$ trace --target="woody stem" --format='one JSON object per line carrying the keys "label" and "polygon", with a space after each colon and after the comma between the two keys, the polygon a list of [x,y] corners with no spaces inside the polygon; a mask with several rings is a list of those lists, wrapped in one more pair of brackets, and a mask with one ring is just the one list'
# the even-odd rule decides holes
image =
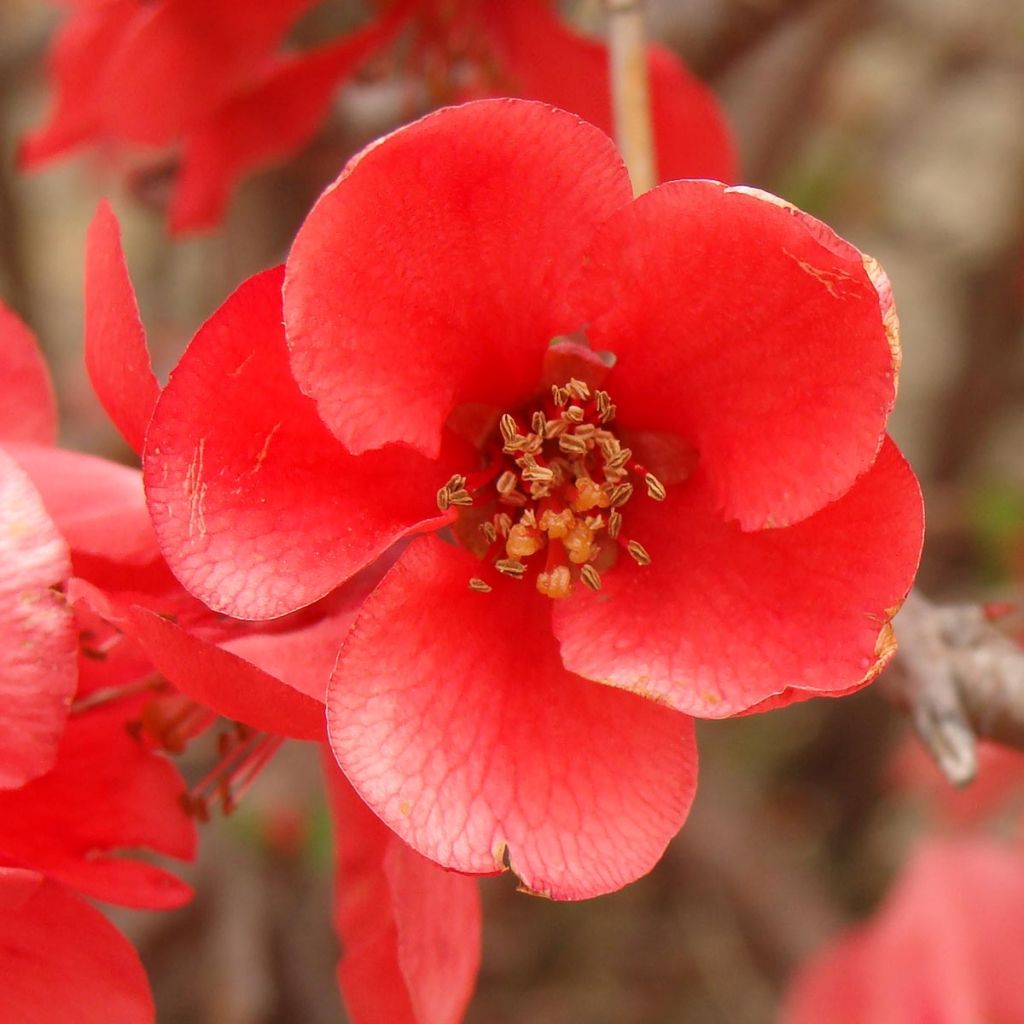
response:
{"label": "woody stem", "polygon": [[616,140],[630,175],[635,196],[644,193],[656,184],[655,157],[645,40],[643,0],[605,0],[609,49],[609,69]]}

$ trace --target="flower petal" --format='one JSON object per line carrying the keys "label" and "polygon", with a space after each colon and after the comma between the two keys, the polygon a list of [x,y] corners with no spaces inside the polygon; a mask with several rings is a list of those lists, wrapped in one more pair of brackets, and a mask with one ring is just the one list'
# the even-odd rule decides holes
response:
{"label": "flower petal", "polygon": [[146,507],[141,474],[138,470],[94,456],[68,450],[30,445],[10,445],[8,451],[39,492],[46,509],[70,547],[76,560],[82,555],[122,564],[144,565],[159,557],[159,550]]}
{"label": "flower petal", "polygon": [[151,366],[144,327],[141,321],[135,294],[123,253],[119,224],[108,202],[100,203],[87,234],[85,276],[85,364],[95,392],[109,415],[128,443],[137,453],[141,453],[146,429],[160,390]]}
{"label": "flower petal", "polygon": [[[608,48],[605,44],[572,31],[545,0],[485,0],[482,15],[510,80],[508,91],[524,98],[541,100],[573,112],[613,136]],[[712,92],[687,70],[671,50],[651,44],[648,48],[648,66],[658,177],[661,181],[678,178],[707,178],[730,182],[737,177],[737,159],[726,120]]]}
{"label": "flower petal", "polygon": [[[183,693],[220,714],[259,729],[302,739],[318,740],[324,737],[324,711],[322,703],[292,687],[240,657],[182,629],[150,610],[136,606],[130,613],[130,634],[139,641],[152,660],[155,668]],[[324,687],[329,675],[324,673]]]}
{"label": "flower petal", "polygon": [[52,445],[56,437],[57,425],[55,399],[48,369],[32,333],[13,312],[0,303],[0,441],[29,441]]}
{"label": "flower petal", "polygon": [[473,990],[480,959],[481,911],[477,880],[439,867],[404,844],[365,805],[328,755],[325,768],[335,829],[336,863],[335,924],[344,949],[337,976],[353,1024],[459,1024]]}
{"label": "flower petal", "polygon": [[175,233],[215,226],[223,218],[230,194],[236,181],[255,168],[281,160],[304,146],[319,128],[335,90],[371,52],[384,43],[396,28],[394,18],[387,18],[329,44],[307,52],[283,57],[259,79],[237,93],[186,136],[180,170],[170,208],[170,227]]}
{"label": "flower petal", "polygon": [[502,580],[491,594],[476,593],[467,586],[481,564],[466,552],[427,536],[414,540],[362,609],[340,655],[328,698],[329,733],[336,757],[355,788],[385,822],[421,853],[454,870],[489,874],[510,865],[527,887],[557,899],[577,899],[615,890],[649,871],[686,817],[696,784],[696,750],[691,719],[617,690],[596,685],[564,671],[549,630],[549,603],[524,584]]}
{"label": "flower petal", "polygon": [[191,897],[191,889],[163,869],[121,855],[126,848],[143,848],[183,859],[194,856],[196,829],[179,804],[184,787],[175,767],[129,735],[116,703],[70,717],[53,770],[17,790],[0,792],[0,862],[26,864],[93,897],[130,906],[163,908],[179,906]]}
{"label": "flower petal", "polygon": [[45,124],[24,137],[19,148],[19,164],[26,169],[36,167],[97,136],[100,129],[100,86],[106,70],[108,56],[115,52],[130,29],[138,8],[134,0],[124,0],[86,9],[74,11],[60,27],[48,53],[48,74],[56,94],[52,110]]}
{"label": "flower petal", "polygon": [[930,841],[919,848],[903,870],[877,914],[865,924],[846,933],[801,969],[788,997],[783,1018],[786,1024],[807,1024],[825,1020],[839,1024],[926,1022],[933,1024],[990,1021],[1010,1022],[1024,1019],[1024,991],[1019,982],[1020,956],[1024,943],[1024,868],[1018,851],[984,838],[953,841]]}
{"label": "flower petal", "polygon": [[895,395],[898,348],[890,293],[879,268],[819,222],[767,195],[705,182],[674,182],[647,193],[613,219],[596,239],[578,284],[579,312],[595,348],[614,351],[618,361],[607,383],[622,421],[631,427],[675,433],[697,447],[723,513],[746,529],[787,525],[808,516],[846,491],[875,458]]}
{"label": "flower petal", "polygon": [[281,323],[280,267],[247,280],[197,333],[163,392],[148,433],[144,472],[151,516],[167,562],[189,590],[214,609],[242,618],[272,618],[313,602],[378,557],[401,536],[440,521],[434,495],[454,469],[430,462],[405,447],[393,446],[360,458],[349,455],[319,420],[313,402],[300,393],[290,374]]}
{"label": "flower petal", "polygon": [[454,406],[473,401],[506,409],[531,395],[538,383],[542,353],[552,337],[572,328],[562,316],[563,289],[595,227],[630,198],[629,179],[609,138],[570,114],[528,101],[496,100],[443,109],[393,133],[364,150],[322,196],[300,230],[286,264],[285,318],[294,372],[302,390],[313,397],[325,423],[350,451],[358,453],[401,440],[432,456],[440,450],[442,428]]}
{"label": "flower petal", "polygon": [[268,0],[240,8],[236,0],[162,0],[160,4],[141,5],[117,47],[107,54],[99,91],[103,135],[109,139],[157,145],[171,143],[188,126],[205,116],[242,85],[279,42],[292,22],[315,0]]}
{"label": "flower petal", "polygon": [[65,1021],[80,1024],[151,1024],[155,1019],[155,1011],[145,972],[133,947],[102,914],[57,884],[28,871],[0,867],[0,972],[5,980],[0,988],[0,1019],[11,1024],[33,1024],[48,1021]]}
{"label": "flower petal", "polygon": [[893,650],[889,622],[911,586],[921,550],[923,527],[921,495],[914,475],[892,442],[887,441],[874,465],[845,496],[806,521],[784,529],[744,532],[716,517],[708,488],[696,480],[673,490],[662,504],[635,499],[625,509],[623,532],[644,543],[653,561],[641,568],[624,556],[605,576],[600,594],[581,593],[556,607],[555,626],[566,667],[587,677],[645,694],[689,714],[715,718],[733,715],[777,696],[765,708],[808,696],[839,695],[870,679]]}
{"label": "flower petal", "polygon": [[52,765],[76,683],[77,632],[71,612],[54,588],[61,586],[72,572],[69,551],[44,509],[39,496],[22,470],[0,449],[0,597],[0,650],[4,651],[0,685],[0,789],[20,785],[40,775]]}

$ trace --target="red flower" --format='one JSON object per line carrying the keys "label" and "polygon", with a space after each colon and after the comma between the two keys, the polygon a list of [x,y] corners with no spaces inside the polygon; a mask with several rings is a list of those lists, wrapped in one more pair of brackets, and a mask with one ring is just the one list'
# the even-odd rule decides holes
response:
{"label": "red flower", "polygon": [[[188,887],[160,868],[122,855],[135,846],[184,859],[194,851],[194,827],[180,810],[181,780],[171,765],[126,735],[125,724],[131,713],[123,701],[69,713],[73,698],[87,693],[79,671],[79,622],[60,592],[73,572],[70,536],[53,521],[51,502],[66,481],[58,473],[49,494],[41,494],[26,466],[36,452],[48,451],[57,430],[51,384],[32,335],[10,312],[0,306],[0,478],[0,557],[5,569],[0,587],[0,641],[6,654],[0,676],[0,975],[0,1018],[7,1020],[75,1019],[90,1024],[152,1021],[153,1005],[142,967],[131,945],[77,893],[130,906],[177,907],[191,895]],[[79,539],[105,504],[113,510],[117,497],[97,495],[95,474],[69,525],[69,535]]]}
{"label": "red flower", "polygon": [[1024,1019],[1024,996],[1019,977],[1024,944],[1024,868],[1019,851],[978,839],[943,843],[933,841],[921,848],[910,861],[874,918],[849,931],[803,967],[792,985],[783,1015],[784,1024],[959,1024],[963,1022],[1010,1022]]}
{"label": "red flower", "polygon": [[[922,542],[921,498],[913,475],[883,431],[895,390],[897,347],[891,297],[881,269],[815,220],[763,194],[704,182],[672,182],[631,203],[628,177],[607,136],[569,114],[526,101],[486,101],[441,111],[387,137],[354,159],[309,215],[287,259],[282,313],[279,270],[244,283],[194,339],[159,401],[147,437],[144,472],[155,528],[175,574],[212,608],[248,618],[273,617],[314,601],[410,534],[418,534],[363,605],[342,647],[327,699],[332,747],[350,782],[383,820],[422,853],[463,872],[494,872],[511,863],[527,887],[564,899],[613,890],[649,870],[684,819],[696,784],[692,715],[717,717],[861,687],[893,653],[889,620],[911,584]],[[585,327],[586,339],[551,344]]]}
{"label": "red flower", "polygon": [[[392,0],[367,27],[307,51],[292,53],[279,49],[289,25],[312,0],[263,0],[256,10],[235,0],[115,0],[78,5],[64,24],[51,51],[51,75],[57,91],[56,106],[47,124],[26,138],[20,156],[24,166],[33,167],[85,144],[180,147],[180,172],[171,202],[170,225],[175,232],[211,226],[221,221],[233,184],[253,169],[288,157],[311,139],[325,117],[333,93],[368,57],[392,43],[400,33],[411,37],[411,70],[426,81],[435,101],[509,93],[543,100],[572,110],[608,131],[612,130],[605,46],[566,29],[545,0],[460,0]],[[653,45],[648,52],[659,163],[664,178],[688,176],[734,179],[735,155],[724,120],[711,93],[667,50]]]}

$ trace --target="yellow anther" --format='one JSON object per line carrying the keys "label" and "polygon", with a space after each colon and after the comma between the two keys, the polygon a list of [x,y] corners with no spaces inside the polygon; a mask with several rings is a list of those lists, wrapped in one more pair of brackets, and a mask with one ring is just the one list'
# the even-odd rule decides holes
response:
{"label": "yellow anther", "polygon": [[587,562],[592,554],[593,531],[584,521],[578,520],[562,540],[570,561],[576,564],[582,564]]}
{"label": "yellow anther", "polygon": [[468,584],[471,590],[483,593],[488,593],[492,591],[492,587],[483,580],[475,577],[468,580]]}
{"label": "yellow anther", "polygon": [[608,507],[610,502],[608,494],[605,489],[586,476],[581,476],[576,479],[575,484],[577,495],[571,504],[576,511],[585,512],[597,507],[602,508]]}
{"label": "yellow anther", "polygon": [[506,552],[510,559],[521,559],[536,553],[544,546],[544,539],[538,528],[518,523],[511,527],[506,543]]}
{"label": "yellow anther", "polygon": [[543,571],[538,574],[536,581],[537,590],[549,598],[556,599],[567,597],[571,593],[572,583],[569,567],[563,565],[556,567],[549,571]]}
{"label": "yellow anther", "polygon": [[540,521],[540,528],[547,533],[549,538],[553,540],[564,538],[575,524],[575,517],[569,508],[558,512],[548,509],[542,513]]}
{"label": "yellow anther", "polygon": [[580,574],[582,582],[592,590],[597,591],[601,589],[602,581],[599,573],[591,564],[585,564],[581,567]]}

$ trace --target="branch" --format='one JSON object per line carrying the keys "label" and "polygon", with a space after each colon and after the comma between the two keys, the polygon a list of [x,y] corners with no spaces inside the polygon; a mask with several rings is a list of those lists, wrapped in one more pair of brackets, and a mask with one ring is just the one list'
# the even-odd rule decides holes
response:
{"label": "branch", "polygon": [[635,196],[652,189],[657,182],[645,38],[643,0],[605,0],[609,46],[609,67],[616,140],[631,178]]}
{"label": "branch", "polygon": [[937,606],[915,591],[911,593],[894,622],[900,648],[893,666],[880,685],[888,697],[909,714],[917,733],[948,779],[959,786],[972,780],[977,770],[976,740],[985,738],[1024,751],[1024,651],[990,624],[981,606]]}

